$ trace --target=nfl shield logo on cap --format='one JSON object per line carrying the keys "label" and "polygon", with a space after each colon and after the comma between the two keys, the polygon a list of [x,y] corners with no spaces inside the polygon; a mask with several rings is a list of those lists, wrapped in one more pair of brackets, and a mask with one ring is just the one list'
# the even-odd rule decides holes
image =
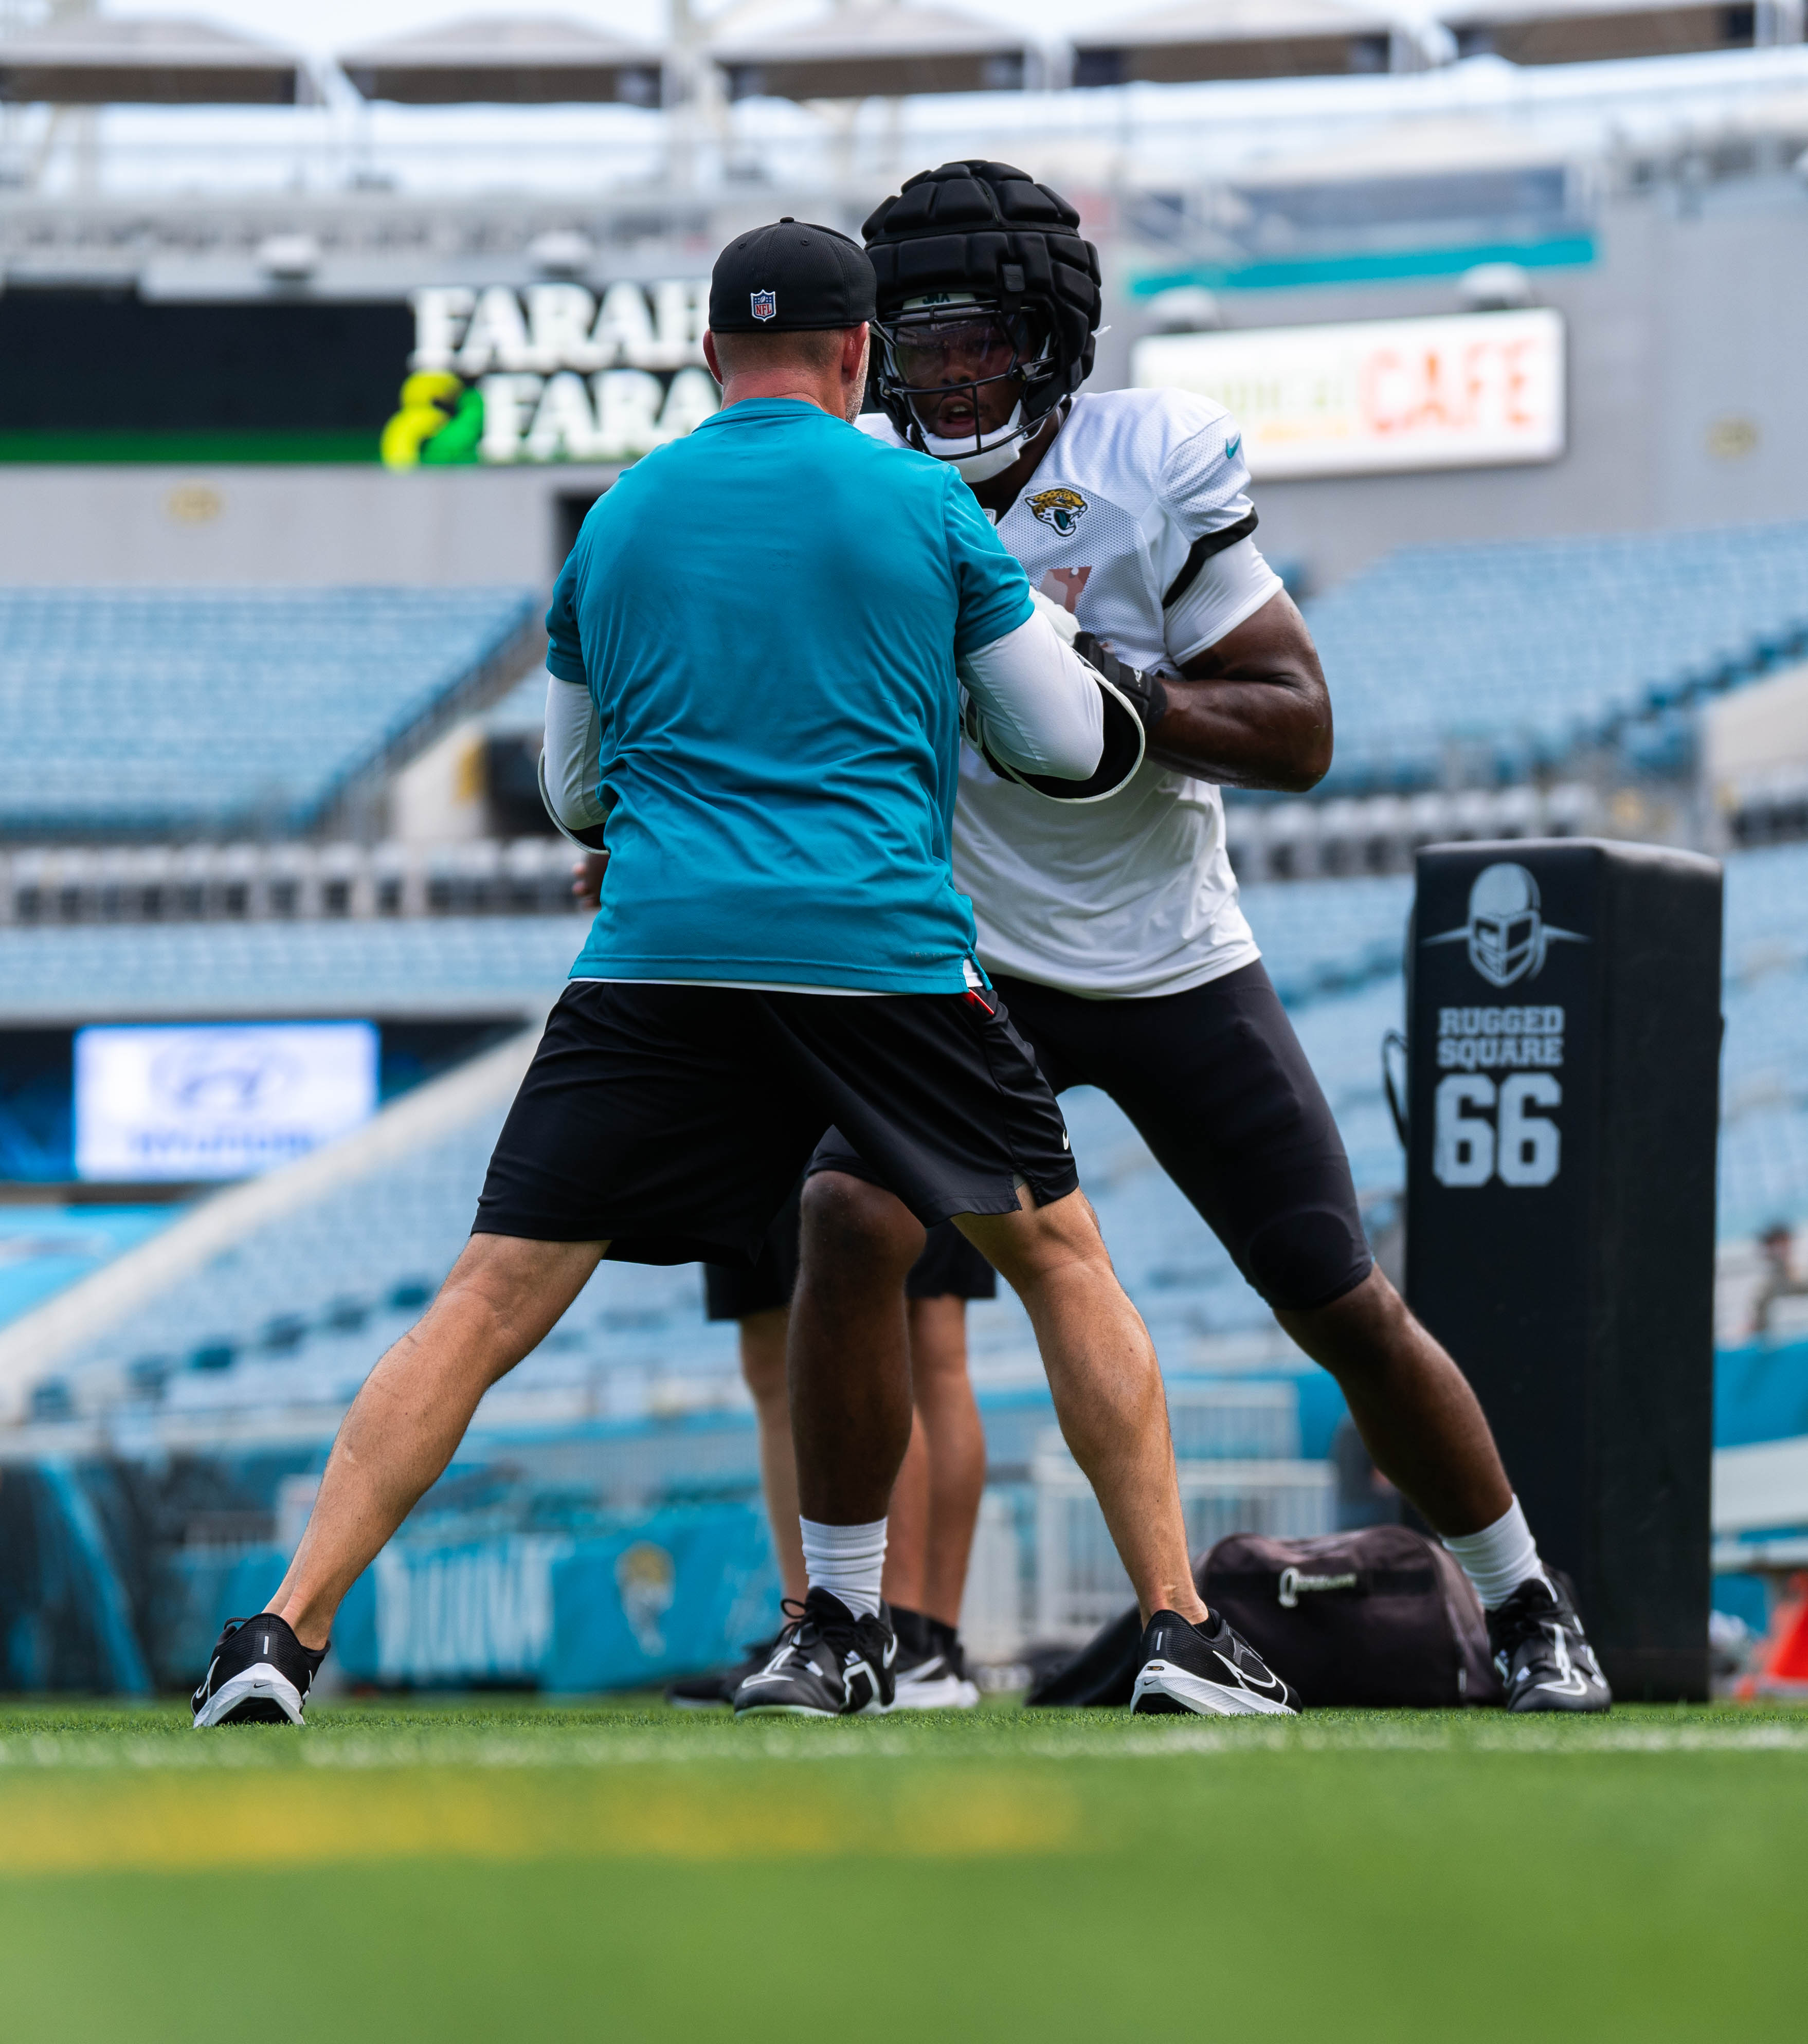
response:
{"label": "nfl shield logo on cap", "polygon": [[750,298],[752,315],[756,321],[769,321],[776,316],[776,299],[775,292],[768,289],[751,293]]}

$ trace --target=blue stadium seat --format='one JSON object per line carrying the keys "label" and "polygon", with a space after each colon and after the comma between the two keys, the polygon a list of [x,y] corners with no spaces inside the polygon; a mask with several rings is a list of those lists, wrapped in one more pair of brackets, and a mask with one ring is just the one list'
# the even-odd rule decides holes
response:
{"label": "blue stadium seat", "polygon": [[1808,524],[1405,549],[1306,605],[1337,710],[1337,755],[1325,791],[1435,785],[1453,745],[1464,749],[1469,766],[1517,779],[1598,736],[1618,719],[1679,704],[1808,651]]}
{"label": "blue stadium seat", "polygon": [[[258,1235],[166,1293],[68,1366],[70,1380],[163,1385],[166,1404],[179,1410],[344,1402],[387,1343],[413,1319],[463,1244],[499,1111]],[[1771,1220],[1808,1221],[1808,845],[1735,854],[1729,860],[1720,1227],[1723,1236],[1748,1237]],[[1308,882],[1248,890],[1249,917],[1341,1124],[1364,1201],[1387,1202],[1403,1183],[1403,1158],[1380,1089],[1380,1039],[1403,1020],[1401,955],[1412,888],[1403,879]],[[50,972],[52,953],[79,953],[84,974],[123,969],[127,953],[100,954],[106,943],[195,946],[169,973],[211,971],[209,987],[224,999],[251,976],[296,972],[294,955],[271,948],[304,937],[322,958],[309,987],[356,993],[349,1010],[370,1012],[405,984],[546,994],[555,990],[576,945],[565,918],[488,918],[420,922],[0,932],[0,981],[13,978],[15,943],[42,946],[33,964],[55,986],[91,986],[92,978]],[[1202,1343],[1260,1332],[1270,1324],[1261,1304],[1110,1101],[1083,1090],[1065,1102],[1077,1158],[1118,1267],[1172,1370],[1200,1366]],[[704,1326],[696,1271],[605,1265],[561,1327],[510,1381],[517,1388],[733,1373],[733,1330]],[[1028,1324],[1009,1296],[971,1315],[971,1346],[981,1370],[1037,1374]]]}
{"label": "blue stadium seat", "polygon": [[371,765],[530,624],[537,606],[533,592],[519,589],[124,590],[0,588],[0,828],[13,832],[160,835],[179,829],[283,833],[309,826],[352,776]]}
{"label": "blue stadium seat", "polygon": [[275,1012],[273,1001],[289,1015],[377,1015],[552,1002],[582,944],[584,924],[576,916],[524,916],[0,928],[0,1020],[17,1024],[36,1018],[182,1016],[207,1019]]}

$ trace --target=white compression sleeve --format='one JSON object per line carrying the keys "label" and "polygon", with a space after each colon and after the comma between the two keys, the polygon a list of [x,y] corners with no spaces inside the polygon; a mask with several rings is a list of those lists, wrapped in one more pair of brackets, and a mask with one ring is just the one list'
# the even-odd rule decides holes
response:
{"label": "white compression sleeve", "polygon": [[1097,770],[1104,749],[1103,705],[1098,682],[1040,610],[1010,633],[960,660],[959,673],[975,709],[987,750],[1017,771],[1084,781]]}
{"label": "white compression sleeve", "polygon": [[571,831],[594,828],[606,822],[609,812],[596,792],[600,771],[600,721],[588,687],[550,678],[544,736],[544,784],[557,820]]}
{"label": "white compression sleeve", "polygon": [[1189,586],[1164,611],[1164,643],[1169,657],[1177,667],[1216,643],[1268,603],[1284,585],[1257,549],[1252,539],[1244,538],[1207,559]]}

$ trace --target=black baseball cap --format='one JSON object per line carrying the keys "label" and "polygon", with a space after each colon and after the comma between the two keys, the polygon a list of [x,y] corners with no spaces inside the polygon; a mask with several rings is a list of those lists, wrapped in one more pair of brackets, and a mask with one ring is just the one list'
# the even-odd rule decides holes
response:
{"label": "black baseball cap", "polygon": [[832,229],[787,218],[739,236],[718,256],[712,275],[709,305],[709,327],[716,332],[820,330],[854,327],[875,317],[876,282],[871,260],[860,244]]}

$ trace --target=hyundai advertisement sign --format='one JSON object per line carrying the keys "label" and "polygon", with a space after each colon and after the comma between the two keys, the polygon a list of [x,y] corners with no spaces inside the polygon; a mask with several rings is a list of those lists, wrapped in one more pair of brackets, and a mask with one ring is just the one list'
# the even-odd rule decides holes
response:
{"label": "hyundai advertisement sign", "polygon": [[283,1165],[356,1128],[375,1113],[379,1097],[379,1032],[373,1024],[363,1021],[229,1025],[98,1026],[81,1029],[75,1037],[75,1135],[76,1172],[85,1181],[192,1181],[244,1178]]}

